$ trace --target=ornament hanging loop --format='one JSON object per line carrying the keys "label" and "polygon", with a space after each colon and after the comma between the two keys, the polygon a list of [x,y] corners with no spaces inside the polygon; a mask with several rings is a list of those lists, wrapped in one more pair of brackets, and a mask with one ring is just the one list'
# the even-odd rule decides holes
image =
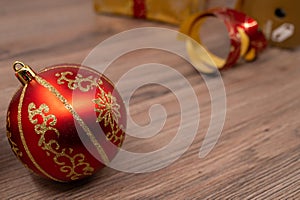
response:
{"label": "ornament hanging loop", "polygon": [[36,73],[27,65],[22,62],[18,61],[16,61],[15,63],[14,61],[13,67],[16,76],[20,82],[24,85],[25,85],[31,81],[36,75]]}

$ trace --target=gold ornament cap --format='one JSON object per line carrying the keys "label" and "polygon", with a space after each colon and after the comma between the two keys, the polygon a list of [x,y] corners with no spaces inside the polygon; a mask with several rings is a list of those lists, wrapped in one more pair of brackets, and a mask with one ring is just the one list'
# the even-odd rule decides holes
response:
{"label": "gold ornament cap", "polygon": [[15,63],[14,61],[13,67],[16,76],[20,82],[24,85],[28,84],[36,75],[36,73],[32,70],[30,66],[27,65],[22,62],[18,61],[16,61]]}

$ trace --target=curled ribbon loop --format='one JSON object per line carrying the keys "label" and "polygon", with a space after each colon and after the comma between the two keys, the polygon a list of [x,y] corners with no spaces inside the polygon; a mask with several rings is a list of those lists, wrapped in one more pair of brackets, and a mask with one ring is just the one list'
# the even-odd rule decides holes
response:
{"label": "curled ribbon loop", "polygon": [[[216,8],[218,9],[213,9],[204,13],[198,13],[188,18],[182,25],[180,31],[185,34],[189,36],[194,40],[201,44],[202,40],[199,35],[199,31],[202,27],[203,24],[208,17],[214,17],[222,21],[226,27],[228,34],[230,42],[230,49],[227,58],[225,59],[219,57],[210,52],[208,52],[218,68],[223,69],[229,68],[236,64],[240,57],[247,61],[252,61],[256,59],[258,54],[266,48],[267,42],[263,34],[259,29],[257,22],[253,19],[242,13],[231,9],[225,8]],[[197,60],[204,60],[202,59],[198,59],[197,50],[196,46],[189,45],[189,42],[187,42],[187,49],[189,53],[192,60],[197,64]],[[204,65],[199,65],[195,64],[196,68],[200,71],[206,73],[210,73],[214,71],[208,70],[200,67]]]}

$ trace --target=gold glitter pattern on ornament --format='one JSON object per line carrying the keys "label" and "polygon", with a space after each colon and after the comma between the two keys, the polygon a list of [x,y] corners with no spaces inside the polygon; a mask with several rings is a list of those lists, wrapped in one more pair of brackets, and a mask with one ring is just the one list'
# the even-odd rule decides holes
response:
{"label": "gold glitter pattern on ornament", "polygon": [[120,109],[120,105],[117,102],[116,97],[115,97],[109,92],[107,93],[99,87],[100,91],[97,95],[98,98],[92,100],[96,105],[95,112],[97,112],[98,113],[97,122],[101,122],[104,121],[104,125],[106,128],[109,124],[111,131],[106,134],[106,139],[114,143],[118,142],[118,146],[120,147],[124,138],[124,134],[123,130],[124,128],[122,125],[118,126],[119,119],[121,116],[119,109]]}
{"label": "gold glitter pattern on ornament", "polygon": [[108,140],[112,142],[115,144],[117,143],[119,148],[120,146],[121,148],[122,143],[124,139],[124,133],[123,131],[124,127],[122,125],[118,126],[116,124],[116,128],[113,128],[111,132],[107,132],[109,133],[106,135],[107,140]]}
{"label": "gold glitter pattern on ornament", "polygon": [[20,137],[25,151],[27,155],[35,167],[43,174],[47,177],[51,179],[56,181],[61,182],[61,181],[53,177],[43,170],[35,160],[32,155],[27,145],[24,135],[22,124],[22,113],[23,103],[25,95],[28,85],[29,84],[26,84],[23,89],[21,94],[18,106],[18,114],[17,118],[18,122],[18,128],[20,133]]}
{"label": "gold glitter pattern on ornament", "polygon": [[[73,73],[69,71],[64,71],[66,72],[57,73],[55,77],[59,77],[57,83],[61,85],[67,83],[69,89],[74,90],[78,89],[83,92],[87,92],[95,87],[99,89],[100,93],[97,94],[98,98],[92,100],[98,106],[94,109],[98,114],[96,122],[104,122],[104,127],[110,126],[112,130],[106,135],[106,139],[112,142],[120,141],[119,146],[121,145],[124,138],[123,126],[118,126],[119,119],[121,116],[119,109],[120,109],[120,105],[117,102],[116,98],[111,93],[107,93],[100,87],[103,83],[100,79],[98,80],[92,76],[85,77],[78,73],[74,79],[69,76],[73,76]],[[120,131],[123,131],[119,135]]]}
{"label": "gold glitter pattern on ornament", "polygon": [[[40,138],[38,144],[43,150],[47,151],[47,155],[53,154],[54,155],[53,159],[55,163],[61,166],[60,171],[64,173],[67,173],[66,177],[71,178],[71,180],[77,180],[82,176],[91,175],[94,170],[90,165],[90,164],[86,162],[84,154],[80,153],[73,155],[73,148],[61,148],[57,140],[53,139],[47,140],[47,136],[52,135],[51,136],[55,135],[58,140],[60,134],[58,130],[54,127],[57,123],[57,118],[52,114],[46,114],[50,111],[48,106],[45,104],[40,105],[38,109],[34,103],[30,103],[28,107],[28,115],[30,122],[34,125],[34,129],[36,134],[40,135]],[[78,172],[78,170],[82,170],[82,172]]]}
{"label": "gold glitter pattern on ornament", "polygon": [[11,130],[10,114],[10,112],[8,112],[7,117],[7,137],[9,142],[11,146],[11,148],[16,156],[17,156],[18,159],[23,156],[22,152],[20,150],[17,145],[12,139],[11,136],[12,138],[12,134],[10,128]]}
{"label": "gold glitter pattern on ornament", "polygon": [[104,126],[106,126],[110,125],[110,126],[113,130],[115,122],[116,123],[118,123],[118,121],[121,116],[119,111],[120,107],[120,106],[117,102],[116,97],[115,97],[109,92],[108,94],[101,90],[101,92],[97,94],[98,98],[93,100],[93,101],[97,106],[95,109],[95,110],[98,114],[97,122],[101,122],[104,121]]}
{"label": "gold glitter pattern on ornament", "polygon": [[[76,79],[69,78],[66,76],[73,76],[73,73],[69,71],[64,72],[58,73],[54,76],[59,77],[57,81],[58,84],[62,85],[66,83],[68,83],[68,85],[69,89],[73,90],[78,89],[83,92],[87,92],[94,88],[94,87],[98,87],[99,84],[102,84],[102,82],[98,82],[97,79],[98,78],[93,78],[93,76],[84,77],[80,74],[77,74],[75,78]],[[101,81],[100,79],[99,81]]]}
{"label": "gold glitter pattern on ornament", "polygon": [[68,102],[59,92],[56,88],[55,88],[48,82],[42,78],[36,75],[35,80],[44,87],[46,88],[60,100],[68,111],[71,113],[74,118],[79,124],[81,126],[92,142],[93,144],[96,148],[102,159],[101,161],[105,164],[107,165],[109,162],[108,155],[107,157],[106,153],[95,137],[94,135],[89,128],[84,122],[81,118],[73,108]]}

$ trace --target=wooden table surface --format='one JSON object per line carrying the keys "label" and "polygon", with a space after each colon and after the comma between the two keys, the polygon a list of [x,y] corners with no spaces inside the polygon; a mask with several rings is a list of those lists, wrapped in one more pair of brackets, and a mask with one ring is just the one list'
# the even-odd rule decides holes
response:
{"label": "wooden table surface", "polygon": [[[291,51],[272,48],[267,49],[254,63],[241,63],[236,67],[222,73],[227,95],[227,109],[225,125],[218,143],[207,157],[200,159],[198,153],[209,124],[210,110],[209,95],[203,80],[193,67],[184,61],[169,55],[159,56],[161,52],[149,51],[136,52],[125,56],[118,61],[105,74],[115,82],[125,72],[132,67],[154,58],[159,62],[172,66],[187,78],[198,97],[201,114],[201,124],[194,142],[183,156],[170,166],[154,172],[141,174],[127,173],[108,168],[105,168],[88,180],[69,184],[56,183],[32,175],[13,155],[6,137],[6,113],[9,102],[20,84],[14,76],[11,64],[16,60],[22,60],[38,70],[57,63],[80,63],[97,44],[113,35],[126,30],[139,27],[163,27],[175,30],[178,28],[165,24],[121,17],[96,15],[93,11],[91,1],[71,1],[63,0],[41,1],[36,0],[24,1],[0,0],[0,85],[0,199],[175,199],[252,199],[300,199],[300,65],[300,49]],[[178,128],[180,114],[175,97],[165,88],[153,84],[139,89],[132,98],[130,109],[135,120],[140,124],[145,124],[149,121],[148,110],[153,103],[162,103],[170,114],[165,126],[158,137],[147,140],[131,139],[127,148],[132,151],[141,152],[151,151],[164,146],[172,139]]]}

